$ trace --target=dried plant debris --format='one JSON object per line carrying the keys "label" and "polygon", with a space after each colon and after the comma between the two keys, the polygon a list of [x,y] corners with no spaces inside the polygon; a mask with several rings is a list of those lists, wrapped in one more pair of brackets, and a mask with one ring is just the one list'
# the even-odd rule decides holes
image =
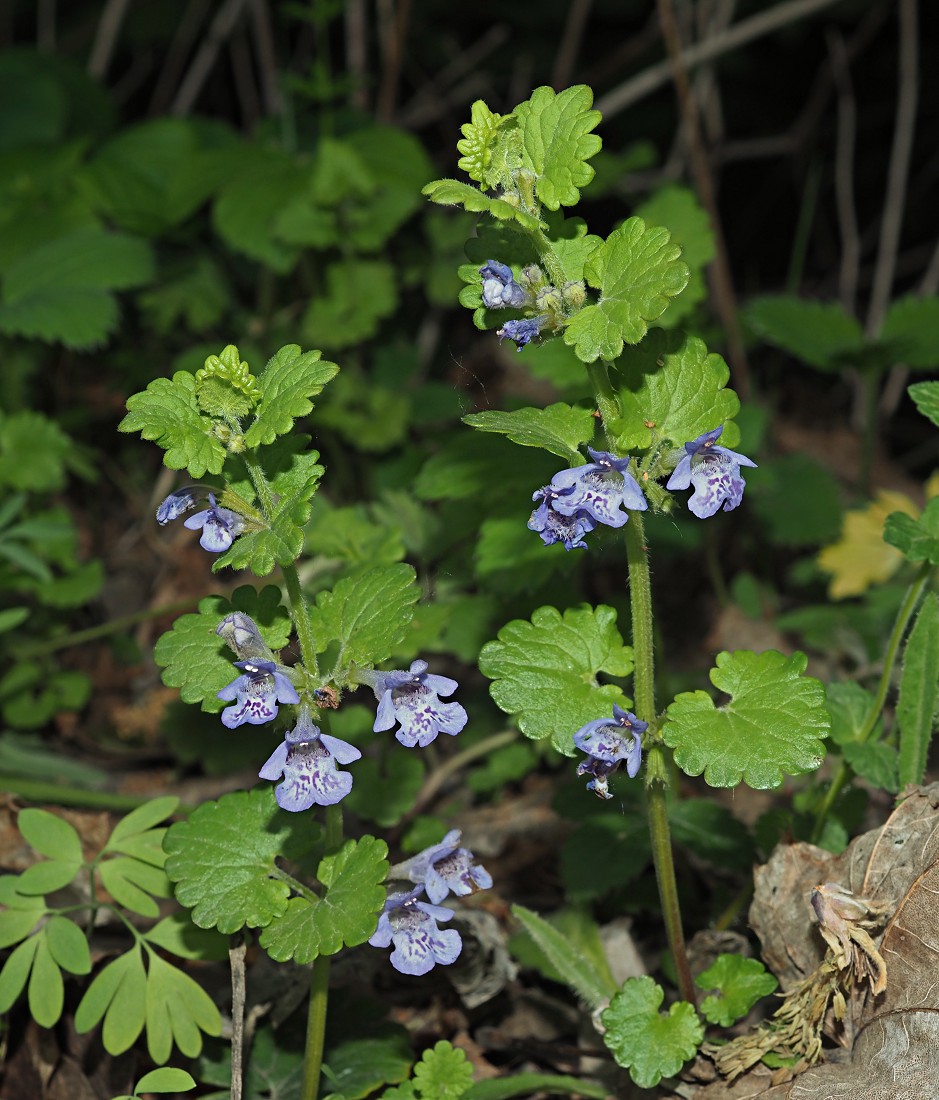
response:
{"label": "dried plant debris", "polygon": [[[859,837],[838,857],[805,843],[781,847],[757,874],[750,922],[762,940],[764,960],[775,970],[784,992],[781,1008],[757,1029],[722,1046],[713,1045],[706,1050],[726,1080],[713,1083],[696,1091],[694,1100],[824,1100],[837,1095],[859,1100],[933,1100],[939,1093],[939,784],[908,789],[886,824]],[[769,1054],[773,1073],[759,1062]]]}

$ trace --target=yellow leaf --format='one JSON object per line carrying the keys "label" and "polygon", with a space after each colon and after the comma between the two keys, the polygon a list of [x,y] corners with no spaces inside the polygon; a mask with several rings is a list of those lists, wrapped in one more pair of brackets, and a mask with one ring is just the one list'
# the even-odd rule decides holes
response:
{"label": "yellow leaf", "polygon": [[925,485],[925,494],[928,501],[939,495],[939,470],[935,470],[930,476]]}
{"label": "yellow leaf", "polygon": [[890,513],[900,511],[916,518],[920,511],[911,499],[901,493],[882,489],[873,502],[864,509],[846,512],[840,540],[820,550],[817,560],[820,568],[833,576],[828,589],[831,599],[840,599],[861,594],[871,586],[886,582],[905,560],[902,553],[883,541],[884,520]]}

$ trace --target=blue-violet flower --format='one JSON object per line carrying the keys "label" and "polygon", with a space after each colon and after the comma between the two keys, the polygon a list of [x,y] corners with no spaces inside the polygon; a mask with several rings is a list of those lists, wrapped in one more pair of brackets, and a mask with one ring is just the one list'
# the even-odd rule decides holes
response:
{"label": "blue-violet flower", "polygon": [[230,547],[235,537],[244,531],[244,520],[239,514],[229,509],[217,505],[214,494],[208,493],[209,507],[184,520],[184,527],[193,530],[201,529],[200,545],[209,552],[218,553],[225,551]]}
{"label": "blue-violet flower", "polygon": [[241,611],[235,611],[224,617],[216,629],[216,635],[224,640],[241,661],[272,661],[273,655],[263,638],[257,626],[251,617]]}
{"label": "blue-violet flower", "polygon": [[235,705],[227,708],[221,713],[221,721],[228,728],[235,728],[245,723],[262,724],[274,718],[278,711],[277,703],[299,703],[299,696],[288,678],[285,669],[271,661],[234,661],[235,667],[242,670],[242,674],[217,693],[219,698],[226,701],[236,700]]}
{"label": "blue-violet flower", "polygon": [[[552,502],[553,509],[561,514],[570,516],[584,510],[598,522],[616,528],[623,526],[629,517],[620,507],[640,511],[646,510],[648,506],[638,482],[628,471],[630,457],[618,458],[611,453],[598,451],[588,447],[588,452],[593,461],[580,466],[560,471],[552,479],[550,488],[559,494]],[[563,492],[568,489],[574,490],[569,495]]]}
{"label": "blue-violet flower", "polygon": [[587,759],[578,766],[577,774],[594,776],[586,787],[603,799],[612,798],[607,787],[607,776],[625,762],[627,773],[631,779],[637,774],[641,761],[641,735],[648,728],[648,724],[614,704],[612,719],[602,718],[589,722],[574,735],[574,746],[587,754]]}
{"label": "blue-violet flower", "polygon": [[495,334],[501,339],[509,338],[517,344],[518,351],[537,337],[549,319],[548,315],[544,314],[537,317],[507,321]]}
{"label": "blue-violet flower", "polygon": [[284,777],[274,792],[278,805],[285,810],[296,812],[308,809],[314,805],[330,805],[338,803],[352,790],[353,775],[338,770],[337,764],[349,764],[361,758],[361,751],[340,739],[322,733],[312,720],[306,709],[302,708],[295,728],[287,732],[285,740],[274,752],[258,773],[260,778],[274,780]]}
{"label": "blue-violet flower", "polygon": [[560,497],[573,495],[573,487],[562,490],[556,490],[551,486],[545,486],[533,494],[532,501],[540,501],[539,506],[532,512],[528,522],[528,529],[538,532],[545,545],[562,542],[566,550],[570,551],[575,548],[587,548],[582,536],[595,529],[597,523],[591,514],[584,510],[579,510],[569,515],[560,513],[552,506]]}
{"label": "blue-violet flower", "polygon": [[485,266],[478,271],[482,279],[482,298],[484,306],[489,309],[496,309],[509,307],[520,308],[529,302],[531,295],[515,280],[511,267],[494,260],[488,260]]}
{"label": "blue-violet flower", "polygon": [[441,842],[424,850],[393,870],[416,884],[423,885],[431,902],[438,905],[450,892],[459,896],[469,895],[492,886],[492,877],[482,866],[473,863],[474,856],[468,849],[460,847],[461,830],[455,829],[447,833]]}
{"label": "blue-violet flower", "polygon": [[724,429],[722,425],[683,445],[686,452],[677,465],[665,487],[670,490],[679,490],[694,486],[694,491],[688,502],[689,509],[699,518],[707,518],[715,514],[723,504],[723,511],[733,510],[741,503],[745,484],[740,472],[741,465],[755,468],[757,464],[745,456],[715,444]]}
{"label": "blue-violet flower", "polygon": [[401,973],[418,976],[428,973],[437,964],[450,965],[460,956],[463,942],[455,929],[441,930],[436,922],[450,920],[454,915],[454,910],[417,900],[423,892],[422,887],[411,891],[389,895],[375,933],[367,941],[374,947],[385,948],[394,943],[395,948],[390,957],[391,965]]}
{"label": "blue-violet flower", "polygon": [[456,736],[468,722],[465,709],[458,703],[442,704],[437,696],[449,696],[458,688],[458,682],[450,678],[426,673],[429,664],[422,660],[414,660],[407,672],[398,670],[386,672],[360,671],[357,678],[372,687],[379,704],[373,729],[376,732],[392,729],[396,721],[402,724],[395,732],[396,739],[407,747],[425,747],[436,739],[438,732]]}

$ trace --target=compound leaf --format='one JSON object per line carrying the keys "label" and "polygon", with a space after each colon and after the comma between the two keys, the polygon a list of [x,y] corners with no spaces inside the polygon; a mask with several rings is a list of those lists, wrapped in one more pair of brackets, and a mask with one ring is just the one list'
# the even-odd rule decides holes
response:
{"label": "compound leaf", "polygon": [[198,1057],[202,1048],[202,1032],[217,1037],[221,1032],[221,1019],[217,1007],[202,987],[184,972],[150,951],[148,955],[148,968],[145,1004],[148,1052],[155,1063],[164,1063],[170,1058],[173,1042],[186,1057]]}
{"label": "compound leaf", "polygon": [[803,674],[808,658],[798,651],[789,657],[771,649],[759,655],[750,651],[721,652],[709,676],[715,687],[731,696],[730,702],[718,708],[706,692],[680,693],[668,708],[662,737],[675,751],[676,762],[688,775],[703,775],[710,786],[732,787],[742,780],[755,789],[778,787],[785,775],[797,775],[818,767],[825,755],[821,741],[829,732],[831,723],[822,683]]}
{"label": "compound leaf", "polygon": [[573,734],[590,720],[612,715],[613,703],[626,707],[631,704],[618,686],[597,684],[597,673],[620,677],[628,675],[633,667],[631,647],[624,645],[616,626],[616,611],[604,605],[566,610],[563,615],[550,605],[535,610],[530,621],[514,620],[502,628],[496,641],[485,644],[480,655],[480,670],[493,681],[489,690],[495,702],[506,713],[517,715],[520,730],[532,739],[551,738],[553,746],[565,755],[574,756]]}
{"label": "compound leaf", "polygon": [[50,950],[45,928],[36,936],[37,944],[28,986],[28,1001],[30,1013],[35,1021],[42,1027],[51,1028],[60,1018],[64,1003],[64,984],[61,970]]}
{"label": "compound leaf", "polygon": [[134,1043],[144,1028],[147,975],[144,968],[139,944],[107,964],[92,981],[76,1010],[75,1027],[79,1034],[87,1032],[104,1019],[102,1041],[107,1051],[113,1055],[121,1054]]}
{"label": "compound leaf", "polygon": [[56,964],[72,974],[83,975],[91,972],[91,958],[87,940],[79,927],[71,919],[58,915],[52,915],[44,927],[44,931],[49,951]]}

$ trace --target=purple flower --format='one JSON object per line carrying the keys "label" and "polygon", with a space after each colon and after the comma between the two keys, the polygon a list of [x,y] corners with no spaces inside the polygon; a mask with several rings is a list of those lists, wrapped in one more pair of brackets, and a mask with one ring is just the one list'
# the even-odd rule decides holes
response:
{"label": "purple flower", "polygon": [[495,260],[488,260],[485,266],[478,270],[482,280],[482,300],[487,309],[496,309],[508,307],[520,308],[529,302],[530,297],[526,290],[515,280],[510,267]]}
{"label": "purple flower", "polygon": [[582,537],[597,527],[596,520],[587,511],[581,510],[568,515],[558,511],[552,506],[562,496],[571,495],[574,491],[572,487],[564,490],[556,490],[551,486],[547,486],[535,492],[532,497],[533,501],[540,501],[539,507],[532,511],[528,524],[529,529],[537,532],[546,546],[562,541],[566,550],[587,547]]}
{"label": "purple flower", "polygon": [[462,942],[456,929],[439,930],[437,922],[450,920],[454,915],[453,910],[417,900],[423,891],[418,888],[408,892],[389,894],[376,931],[368,941],[374,947],[385,948],[394,943],[395,948],[390,957],[391,964],[401,973],[418,976],[428,973],[436,964],[449,965],[457,959],[462,949]]}
{"label": "purple flower", "polygon": [[207,490],[201,486],[193,485],[184,487],[173,492],[162,501],[157,510],[156,515],[157,522],[162,526],[176,519],[195,506],[197,502],[207,499]]}
{"label": "purple flower", "polygon": [[722,505],[725,512],[734,509],[741,503],[745,483],[740,473],[740,465],[756,468],[756,464],[744,455],[715,445],[723,430],[722,425],[683,445],[686,453],[678,463],[665,487],[670,490],[679,490],[694,485],[694,491],[688,502],[689,509],[699,518],[707,518],[716,513]]}
{"label": "purple flower", "polygon": [[209,552],[218,553],[228,550],[237,535],[241,534],[244,529],[244,520],[239,514],[231,510],[217,505],[214,494],[208,493],[209,507],[184,520],[184,526],[192,530],[203,529],[199,544]]}
{"label": "purple flower", "polygon": [[274,752],[258,773],[260,778],[272,780],[283,778],[274,793],[280,808],[296,812],[308,809],[314,805],[330,805],[340,802],[352,789],[353,775],[337,770],[337,764],[349,764],[361,757],[360,751],[344,741],[321,733],[304,707],[300,713],[296,727],[288,732],[284,741]]}
{"label": "purple flower", "polygon": [[431,902],[437,904],[445,899],[450,892],[459,896],[469,895],[492,886],[492,876],[480,865],[473,864],[473,853],[459,846],[461,830],[450,830],[440,843],[424,850],[395,869],[416,884],[423,885]]}
{"label": "purple flower", "polygon": [[217,693],[219,698],[226,701],[236,700],[235,705],[227,708],[221,714],[222,723],[228,728],[233,729],[245,723],[262,724],[274,718],[278,711],[277,703],[299,703],[299,696],[288,678],[285,669],[272,661],[234,662],[236,668],[243,670],[241,675]]}
{"label": "purple flower", "polygon": [[543,327],[548,320],[548,315],[544,314],[538,317],[507,321],[495,334],[501,339],[509,338],[515,342],[519,351],[539,335]]}
{"label": "purple flower", "polygon": [[588,758],[579,765],[577,774],[594,776],[586,787],[607,800],[611,796],[607,788],[607,776],[625,762],[627,774],[631,779],[637,774],[641,761],[641,735],[648,727],[648,723],[637,718],[634,714],[614,705],[612,719],[603,718],[587,723],[573,737],[575,747],[586,753]]}
{"label": "purple flower", "polygon": [[427,661],[415,660],[407,671],[379,672],[368,670],[358,672],[358,680],[371,686],[379,703],[373,730],[377,732],[391,729],[397,720],[402,725],[395,733],[397,740],[407,747],[425,747],[436,739],[438,733],[457,735],[466,725],[468,715],[459,703],[442,704],[437,695],[449,696],[458,688],[458,681],[445,677],[426,673]]}
{"label": "purple flower", "polygon": [[[550,488],[559,495],[552,502],[552,508],[561,514],[570,516],[582,511],[587,513],[596,521],[615,528],[623,526],[629,517],[621,508],[644,511],[648,506],[637,480],[627,471],[631,458],[618,458],[611,453],[596,451],[587,447],[593,462],[561,471],[552,478]],[[574,490],[568,494],[564,490]]]}

